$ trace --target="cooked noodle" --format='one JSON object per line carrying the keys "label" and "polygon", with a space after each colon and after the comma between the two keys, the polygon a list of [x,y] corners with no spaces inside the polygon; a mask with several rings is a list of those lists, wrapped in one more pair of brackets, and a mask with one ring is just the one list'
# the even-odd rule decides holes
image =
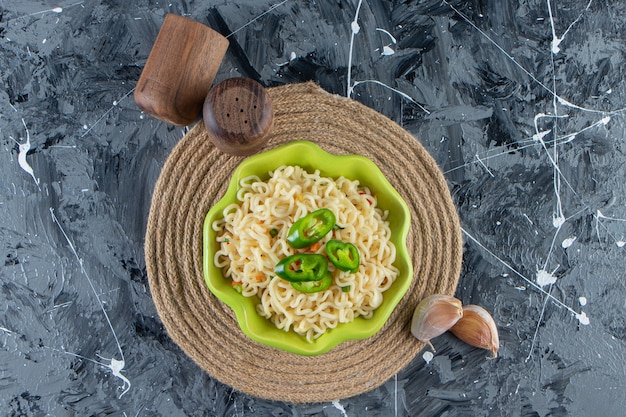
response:
{"label": "cooked noodle", "polygon": [[[311,341],[341,323],[351,322],[357,317],[370,318],[383,301],[383,292],[390,287],[398,275],[398,269],[393,265],[396,255],[395,247],[390,240],[391,234],[386,213],[377,207],[375,198],[366,187],[359,187],[359,182],[340,177],[336,179],[320,176],[319,171],[309,173],[298,166],[282,166],[270,173],[270,177],[266,182],[255,176],[242,178],[237,196],[239,204],[231,204],[224,209],[223,218],[212,223],[220,246],[214,257],[214,264],[223,270],[225,276],[241,286],[243,296],[258,296],[260,300],[256,312],[269,319],[279,328],[287,331],[291,329]],[[315,293],[303,293],[296,290],[288,282],[274,275],[274,267],[283,257],[306,251],[292,249],[286,240],[290,226],[298,219],[319,208],[328,208],[334,212],[339,227],[321,240],[317,253],[325,254],[324,243],[331,238],[354,243],[358,249],[362,260],[357,273],[343,272],[328,265],[334,279],[331,288]],[[274,238],[270,235],[273,228],[278,233]],[[341,287],[350,287],[347,292]]]}

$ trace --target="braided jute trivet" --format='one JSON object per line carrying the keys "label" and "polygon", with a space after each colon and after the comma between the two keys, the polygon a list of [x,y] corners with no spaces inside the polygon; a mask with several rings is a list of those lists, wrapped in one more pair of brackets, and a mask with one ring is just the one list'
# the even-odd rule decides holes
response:
{"label": "braided jute trivet", "polygon": [[407,243],[414,267],[414,277],[411,287],[380,332],[365,340],[344,342],[325,354],[317,356],[301,356],[259,344],[246,337],[239,327],[232,310],[220,301],[208,290],[203,277],[203,222],[208,211],[225,193],[233,171],[244,158],[223,154],[209,142],[202,122],[198,123],[174,148],[166,161],[154,190],[146,235],[145,252],[150,289],[158,312],[170,337],[202,368],[218,380],[240,391],[260,398],[300,403],[332,401],[357,395],[378,387],[408,364],[424,346],[409,333],[413,309],[424,296],[434,293],[454,294],[460,273],[462,246],[459,220],[444,178],[436,163],[417,140],[393,121],[355,101],[327,93],[311,82],[270,88],[269,93],[274,105],[275,121],[266,150],[296,139],[312,141],[331,154],[359,154],[372,159],[408,204],[412,220]]}

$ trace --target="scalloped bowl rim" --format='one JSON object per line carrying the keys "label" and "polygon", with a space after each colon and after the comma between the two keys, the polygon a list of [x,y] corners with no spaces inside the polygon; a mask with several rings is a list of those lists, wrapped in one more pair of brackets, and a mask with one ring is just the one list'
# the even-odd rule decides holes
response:
{"label": "scalloped bowl rim", "polygon": [[[210,209],[205,218],[203,230],[203,271],[206,284],[211,292],[233,310],[240,327],[244,334],[256,342],[292,353],[311,356],[324,353],[345,341],[366,339],[379,331],[410,287],[413,276],[413,269],[406,245],[406,240],[410,225],[410,212],[406,203],[385,177],[376,164],[366,157],[358,155],[336,155],[328,153],[312,142],[297,140],[249,157],[241,162],[234,172],[225,195]],[[222,217],[223,209],[229,204],[236,201],[236,195],[241,178],[254,174],[265,180],[269,177],[269,172],[283,165],[298,165],[311,172],[318,168],[322,176],[336,178],[340,176],[359,181],[361,186],[367,186],[376,195],[379,208],[389,211],[388,219],[392,233],[391,241],[396,245],[396,260],[393,264],[400,270],[400,274],[389,289],[383,293],[383,302],[370,319],[356,318],[352,323],[341,323],[334,329],[327,330],[323,335],[311,342],[293,331],[285,332],[256,312],[257,297],[244,297],[233,290],[229,280],[225,279],[221,270],[213,265],[213,255],[217,248],[216,233],[211,226],[214,220]]]}

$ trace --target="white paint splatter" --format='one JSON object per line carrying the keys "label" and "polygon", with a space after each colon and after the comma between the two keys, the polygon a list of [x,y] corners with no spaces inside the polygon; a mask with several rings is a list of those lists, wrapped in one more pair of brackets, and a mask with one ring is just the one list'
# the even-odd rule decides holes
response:
{"label": "white paint splatter", "polygon": [[[352,67],[354,43],[355,35],[360,31],[360,27],[358,24],[358,18],[363,1],[364,0],[359,0],[355,14],[354,19],[351,23],[351,34],[349,46],[347,78],[347,82],[346,97],[350,98],[356,86],[361,84],[372,83],[385,87],[394,92],[407,99],[416,105],[427,114],[431,113],[407,94],[385,84],[377,80],[365,80],[352,82]],[[389,35],[392,40],[392,44],[395,44],[395,38],[390,33],[383,29],[377,29]]]}
{"label": "white paint splatter", "polygon": [[283,1],[274,5],[264,12],[249,21],[245,24],[229,34],[224,37],[229,38],[238,32],[256,21],[269,13],[280,6],[286,3],[289,0],[283,0]]}
{"label": "white paint splatter", "polygon": [[111,371],[114,376],[120,378],[123,382],[123,386],[124,390],[119,397],[120,398],[126,393],[130,390],[131,384],[129,380],[121,372],[125,365],[125,360],[118,360],[111,358],[108,367]]}
{"label": "white paint splatter", "polygon": [[485,163],[482,160],[477,153],[475,156],[477,160],[485,169],[492,178],[496,177],[495,176]]}
{"label": "white paint splatter", "polygon": [[566,144],[570,142],[571,142],[577,138],[578,133],[574,133],[566,136],[558,143],[561,145]]}
{"label": "white paint splatter", "polygon": [[26,142],[21,144],[18,141],[19,148],[18,163],[22,169],[30,175],[33,179],[39,189],[39,179],[35,178],[34,172],[32,168],[26,160],[27,154],[31,147],[29,131],[23,118],[22,120],[26,133]]}
{"label": "white paint splatter", "polygon": [[426,351],[422,356],[426,364],[429,364],[432,360],[434,357],[433,353],[429,351]]}
{"label": "white paint splatter", "polygon": [[[546,131],[540,131],[533,135],[533,139],[537,141],[542,141],[544,137],[550,133],[552,131],[550,130]],[[542,116],[541,113],[540,115],[536,115],[538,116]]]}
{"label": "white paint splatter", "polygon": [[555,214],[554,216],[553,214],[553,227],[558,228],[559,228],[564,224],[566,220],[564,216]]}
{"label": "white paint splatter", "polygon": [[57,349],[53,347],[49,347],[44,345],[43,347],[61,353],[81,359],[95,364],[101,366],[110,370],[114,376],[120,378],[123,382],[122,388],[125,390],[120,394],[119,399],[130,390],[131,384],[129,380],[121,373],[125,365],[125,361],[123,360],[120,361],[112,358],[110,359],[97,355],[99,358],[109,362],[109,363],[102,362],[88,357],[61,349]]}
{"label": "white paint splatter", "polygon": [[[531,280],[505,261],[484,245],[475,237],[462,227],[461,226],[461,231],[472,241],[478,245],[483,250],[512,272],[518,277],[523,280],[540,293],[544,295],[558,305],[564,308],[574,315],[579,314],[574,309],[542,288],[542,287]],[[502,274],[503,278],[506,274]]]}
{"label": "white paint splatter", "polygon": [[551,273],[547,271],[542,269],[543,270],[538,270],[536,277],[536,283],[542,287],[543,287],[547,285],[554,284],[557,280],[557,278]]}
{"label": "white paint splatter", "polygon": [[359,0],[355,14],[354,20],[351,24],[351,35],[350,39],[348,60],[347,79],[347,90],[346,95],[348,98],[352,96],[353,89],[354,87],[351,80],[352,75],[351,71],[352,69],[352,65],[354,42],[354,38],[358,30],[355,33],[355,28],[359,28],[357,21],[362,4],[362,0]]}
{"label": "white paint splatter", "polygon": [[580,297],[579,298],[579,302],[581,306],[585,306],[587,304],[587,300],[586,297],[582,296]]}
{"label": "white paint splatter", "polygon": [[396,38],[389,32],[387,30],[380,28],[376,28],[377,31],[384,33],[390,38],[391,43],[384,46],[382,52],[380,53],[384,56],[387,56],[395,54],[394,50],[391,46],[396,44],[397,42]]}
{"label": "white paint splatter", "polygon": [[117,107],[120,102],[125,99],[129,96],[134,92],[135,88],[133,88],[118,100],[114,100],[111,107],[99,118],[89,127],[87,125],[83,125],[83,129],[87,130],[81,135],[81,138],[84,137],[92,131],[95,126],[105,119],[106,116]]}
{"label": "white paint splatter", "polygon": [[355,18],[355,20],[351,22],[351,29],[353,34],[358,34],[360,30],[360,27],[358,23]]}
{"label": "white paint splatter", "polygon": [[[527,362],[531,359],[535,344],[537,340],[538,335],[541,323],[543,319],[548,301],[549,301],[549,297],[545,297],[544,301],[542,305],[542,308],[539,319],[538,318],[534,333],[531,343],[531,348],[530,346],[529,352],[525,360],[525,362]],[[550,285],[549,292],[553,289]]]}
{"label": "white paint splatter", "polygon": [[[371,83],[379,85],[390,90],[404,98],[408,100],[417,106],[423,111],[427,114],[432,113],[429,111],[407,94],[403,92],[393,88],[379,81],[375,80],[363,80],[361,81],[355,81],[352,86],[350,90],[350,94],[356,86],[367,83]],[[446,138],[442,138],[442,142],[443,140]]]}
{"label": "white paint splatter", "polygon": [[342,405],[338,400],[334,400],[336,401],[332,401],[332,405],[338,410],[341,412],[344,417],[348,417],[345,409]]}
{"label": "white paint splatter", "polygon": [[555,24],[552,12],[552,8],[550,0],[547,0],[547,4],[552,31],[553,39],[551,45],[551,50],[553,54],[557,54],[560,50],[559,46],[567,34],[577,22],[581,19],[585,12],[589,10],[590,7],[593,0],[589,1],[584,11],[580,13],[578,17],[572,22],[562,35],[561,37],[556,36]]}
{"label": "white paint splatter", "polygon": [[[546,263],[541,270],[537,270],[536,280],[539,285],[532,283],[533,287],[546,295],[544,310],[548,299],[555,301],[568,309],[582,325],[588,325],[590,320],[584,312],[579,313],[559,301],[548,292],[541,289],[545,285],[552,285],[558,278],[554,276],[556,269],[551,273],[546,270],[548,265],[555,242],[562,227],[567,220],[561,205],[561,182],[565,183],[576,197],[579,197],[575,190],[561,171],[559,164],[558,146],[571,142],[584,130],[609,123],[611,119],[604,111],[579,106],[558,95],[556,90],[557,80],[553,77],[553,89],[551,89],[516,61],[516,59],[458,10],[449,1],[443,0],[443,3],[447,5],[496,47],[501,52],[525,73],[536,83],[550,93],[553,97],[553,115],[538,115],[535,119],[535,135],[531,138],[543,147],[554,168],[554,188],[556,201],[556,209],[552,219],[552,223],[556,230],[554,234],[551,247],[546,259]],[[539,129],[536,122],[539,117],[559,118],[568,116],[559,116],[557,104],[591,113],[603,113],[600,120],[578,132],[558,136],[555,123],[553,129]],[[594,0],[589,0],[586,7],[562,34],[557,35],[555,28],[555,23],[552,13],[552,6],[551,1],[547,0],[548,7],[552,29],[552,41],[550,47],[552,53],[557,54],[561,51],[560,46],[570,31],[589,10]],[[617,240],[602,223],[601,219],[608,219],[599,212],[596,218],[596,230],[600,239],[599,226],[603,227],[609,235],[616,243],[618,247],[626,246],[623,237]],[[468,235],[471,239],[522,278],[527,281],[527,279],[487,249],[473,237]],[[576,235],[564,239],[561,244],[563,248],[568,248],[576,241]],[[554,145],[550,152],[543,139],[551,132],[555,138],[549,141]],[[586,297],[580,297],[579,301],[582,305],[586,305]],[[489,155],[483,159],[504,155],[504,152],[497,155]],[[625,109],[610,112],[612,114],[622,113]],[[540,317],[535,333],[535,339],[539,329]],[[482,158],[478,155],[475,160],[480,163]],[[556,72],[553,58],[553,72]],[[626,219],[614,219],[618,221],[626,221]],[[528,360],[532,353],[532,347],[529,355]]]}
{"label": "white paint splatter", "polygon": [[601,240],[600,233],[600,225],[602,227],[615,242],[615,243],[619,248],[623,248],[626,244],[621,237],[619,240],[610,233],[608,228],[601,222],[601,219],[608,221],[621,222],[626,223],[626,218],[621,218],[605,216],[600,210],[597,210],[595,217],[596,223],[595,227],[597,236],[599,240]]}
{"label": "white paint splatter", "polygon": [[574,237],[570,237],[563,240],[561,244],[562,248],[566,249],[567,248],[568,248],[573,244],[576,239],[576,236],[572,236]]}
{"label": "white paint splatter", "polygon": [[560,44],[563,40],[563,38],[559,38],[556,34],[555,26],[553,17],[552,12],[552,8],[550,2],[550,0],[547,0],[548,11],[549,13],[549,17],[552,29],[552,35],[553,39],[551,43],[551,52],[556,55],[560,52],[560,48],[559,46]]}
{"label": "white paint splatter", "polygon": [[[581,134],[602,125],[606,125],[610,122],[611,118],[609,115],[595,122],[576,132],[562,134],[552,141],[548,141],[544,143],[554,143],[558,145],[562,145],[567,144],[573,141]],[[543,145],[542,134],[535,134],[532,138],[532,140],[526,140],[518,141],[517,144],[521,146],[517,149],[520,150],[533,146],[530,142],[538,142]],[[493,154],[493,150],[488,150],[486,156],[481,156],[480,159],[485,160],[491,159],[508,155],[509,151],[507,150]],[[443,172],[446,174],[466,167],[475,162],[473,161],[460,165]],[[537,114],[536,119],[545,117],[558,118],[570,117],[566,115],[556,116],[550,116],[543,114]],[[626,109],[622,109],[612,112],[614,113],[620,113],[626,110]],[[574,191],[569,182],[568,185]],[[550,157],[552,162],[553,158],[554,157]],[[506,109],[502,109],[502,111],[506,111]]]}
{"label": "white paint splatter", "polygon": [[387,45],[383,47],[383,50],[381,54],[384,56],[389,56],[395,54],[395,51],[389,46]]}
{"label": "white paint splatter", "polygon": [[581,324],[585,325],[589,325],[590,321],[585,312],[580,312],[582,313],[576,314],[576,318]]}
{"label": "white paint splatter", "polygon": [[[523,72],[535,83],[547,92],[549,93],[561,104],[568,107],[592,113],[606,113],[605,111],[582,107],[571,102],[559,96],[556,91],[550,88],[529,71],[491,37],[486,32],[481,29],[464,14],[447,0],[443,0],[441,1],[449,7],[475,30],[479,33]],[[578,19],[568,27],[561,37],[563,38],[573,25],[583,16],[582,12]],[[585,10],[588,10],[593,0],[590,0]]]}
{"label": "white paint splatter", "polygon": [[[63,12],[65,10],[61,7],[58,6],[51,9],[47,9],[25,15],[20,16],[7,20],[8,21],[9,21],[31,17],[45,14],[50,13],[54,13],[59,14]],[[81,1],[79,2],[71,5],[67,7],[70,7],[80,5],[85,2]]]}
{"label": "white paint splatter", "polygon": [[396,38],[388,31],[382,28],[376,28],[376,30],[386,34],[390,39],[392,44],[396,44],[397,42]]}
{"label": "white paint splatter", "polygon": [[559,48],[560,43],[564,40],[562,38],[554,37],[552,42],[551,43],[551,52],[554,54],[558,54],[560,51],[560,46]]}
{"label": "white paint splatter", "polygon": [[92,361],[110,369],[113,375],[121,379],[125,388],[120,397],[124,395],[130,389],[131,383],[121,372],[125,365],[125,360],[122,348],[109,316],[105,308],[103,302],[99,296],[91,279],[84,266],[83,261],[78,254],[71,240],[65,231],[60,222],[54,213],[54,209],[50,207],[50,211],[53,221],[58,227],[68,244],[70,249],[80,265],[80,270],[87,280],[93,293],[95,296],[107,323],[111,331],[119,352],[121,360],[117,360],[113,358],[107,359],[100,356],[100,357],[109,361],[109,364],[107,364],[89,359]]}

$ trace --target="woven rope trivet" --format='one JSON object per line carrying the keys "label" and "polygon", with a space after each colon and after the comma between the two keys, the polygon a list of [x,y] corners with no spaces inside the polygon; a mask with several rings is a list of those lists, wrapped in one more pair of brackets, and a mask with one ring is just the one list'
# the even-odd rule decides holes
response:
{"label": "woven rope trivet", "polygon": [[306,357],[263,346],[247,338],[240,329],[232,311],[209,291],[204,281],[202,255],[203,223],[208,210],[224,195],[234,169],[244,159],[220,153],[208,140],[202,123],[198,123],[175,147],[165,163],[154,191],[146,235],[145,252],[150,289],[158,312],[169,335],[197,364],[218,380],[240,391],[261,398],[299,403],[332,401],[360,394],[379,386],[406,366],[424,346],[410,334],[410,323],[413,311],[420,299],[431,293],[453,294],[459,278],[462,254],[462,243],[459,220],[444,178],[436,163],[417,140],[393,121],[357,102],[327,93],[311,82],[270,88],[269,93],[274,105],[275,122],[266,150],[299,138],[316,142],[321,148],[332,154],[360,154],[373,160],[407,203],[411,211],[412,221],[407,243],[414,267],[414,279],[411,287],[381,331],[366,340],[345,342],[324,355]]}

